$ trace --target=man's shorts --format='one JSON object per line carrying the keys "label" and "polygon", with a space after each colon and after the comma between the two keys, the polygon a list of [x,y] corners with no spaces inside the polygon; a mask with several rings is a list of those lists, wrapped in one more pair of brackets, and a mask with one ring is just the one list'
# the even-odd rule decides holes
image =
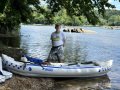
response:
{"label": "man's shorts", "polygon": [[58,46],[56,47],[52,47],[48,57],[48,61],[51,62],[63,62],[64,58],[64,51],[63,46]]}

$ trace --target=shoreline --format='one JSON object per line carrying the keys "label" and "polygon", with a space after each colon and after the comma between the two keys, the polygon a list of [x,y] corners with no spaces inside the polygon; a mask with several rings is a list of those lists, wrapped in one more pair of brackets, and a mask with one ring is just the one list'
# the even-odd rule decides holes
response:
{"label": "shoreline", "polygon": [[0,84],[0,90],[53,90],[54,86],[54,80],[51,78],[39,78],[27,77],[16,75],[14,74],[12,78],[8,80],[7,80],[3,83]]}
{"label": "shoreline", "polygon": [[120,26],[103,26],[103,28],[114,30],[120,30]]}

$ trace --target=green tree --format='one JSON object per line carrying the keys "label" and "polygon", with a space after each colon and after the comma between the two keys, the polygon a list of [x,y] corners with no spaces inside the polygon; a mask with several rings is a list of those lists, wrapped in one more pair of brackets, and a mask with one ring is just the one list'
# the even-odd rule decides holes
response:
{"label": "green tree", "polygon": [[105,10],[106,7],[113,8],[116,6],[110,4],[109,2],[108,4],[108,0],[45,0],[48,4],[48,9],[49,7],[52,11],[52,13],[57,12],[63,8],[65,8],[67,12],[67,14],[71,16],[75,15],[76,16],[80,16],[82,15],[86,17],[90,24],[91,22],[93,25],[97,23],[98,22],[99,22],[98,16],[97,15],[95,12],[96,9],[99,13],[98,14],[100,14],[104,16]]}
{"label": "green tree", "polygon": [[55,13],[54,22],[55,23],[61,23],[67,25],[69,25],[71,23],[72,26],[72,20],[70,16],[68,16],[65,9],[60,10],[59,12]]}
{"label": "green tree", "polygon": [[[20,23],[24,23],[32,21],[30,20],[35,18],[32,17],[33,10],[43,14],[44,15],[46,24],[52,24],[54,22],[53,19],[55,12],[57,12],[63,9],[63,7],[66,11],[67,15],[71,16],[69,17],[78,16],[74,18],[75,22],[80,23],[78,19],[77,21],[77,17],[84,16],[87,18],[88,22],[93,24],[93,25],[99,22],[98,15],[99,14],[104,15],[105,11],[105,7],[114,8],[114,6],[108,3],[108,0],[1,0],[0,5],[0,33],[6,33],[6,31],[10,31],[11,32],[17,29],[18,28]],[[40,1],[46,1],[48,9],[42,8]],[[65,23],[71,23],[70,21],[72,20],[65,16],[66,17],[62,18],[61,22],[64,22],[63,18],[68,18],[69,21],[65,21]],[[97,15],[95,12],[96,9],[99,13]],[[41,16],[38,19],[44,18]]]}
{"label": "green tree", "polygon": [[100,18],[99,26],[100,25],[107,25],[107,20],[103,18]]}
{"label": "green tree", "polygon": [[4,33],[11,32],[18,29],[20,23],[23,22],[23,23],[25,22],[29,22],[31,18],[32,8],[34,7],[39,10],[41,10],[41,8],[39,6],[40,3],[39,0],[1,0],[0,5],[0,33]]}
{"label": "green tree", "polygon": [[33,16],[33,20],[32,18],[29,23],[32,24],[32,23],[39,24],[44,24],[45,22],[45,16],[44,15],[40,13],[35,12],[31,15]]}
{"label": "green tree", "polygon": [[120,15],[113,15],[108,19],[109,25],[116,25],[116,26],[120,25]]}

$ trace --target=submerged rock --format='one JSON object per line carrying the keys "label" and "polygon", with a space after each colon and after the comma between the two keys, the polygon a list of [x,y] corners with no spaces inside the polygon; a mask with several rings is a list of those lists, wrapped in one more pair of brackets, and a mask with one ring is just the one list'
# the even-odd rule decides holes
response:
{"label": "submerged rock", "polygon": [[64,29],[63,32],[67,32],[80,33],[97,33],[95,31],[91,30],[85,30],[81,28],[70,28],[72,29],[68,28],[70,29]]}

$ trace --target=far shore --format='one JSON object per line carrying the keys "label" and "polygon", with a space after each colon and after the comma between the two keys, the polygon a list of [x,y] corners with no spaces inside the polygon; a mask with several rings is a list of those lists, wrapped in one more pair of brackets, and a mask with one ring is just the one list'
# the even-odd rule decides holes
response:
{"label": "far shore", "polygon": [[[120,26],[108,26],[104,25],[106,26],[102,25],[104,26],[100,25],[84,25],[74,26],[70,25],[72,26],[68,25],[64,25],[62,24],[63,29],[64,28],[69,27],[69,28],[76,27],[102,27],[110,29],[120,29]],[[27,25],[40,26],[54,26],[54,24],[46,25],[48,24],[27,24],[21,23],[21,25]]]}
{"label": "far shore", "polygon": [[120,26],[102,26],[105,28],[113,30],[120,30]]}

